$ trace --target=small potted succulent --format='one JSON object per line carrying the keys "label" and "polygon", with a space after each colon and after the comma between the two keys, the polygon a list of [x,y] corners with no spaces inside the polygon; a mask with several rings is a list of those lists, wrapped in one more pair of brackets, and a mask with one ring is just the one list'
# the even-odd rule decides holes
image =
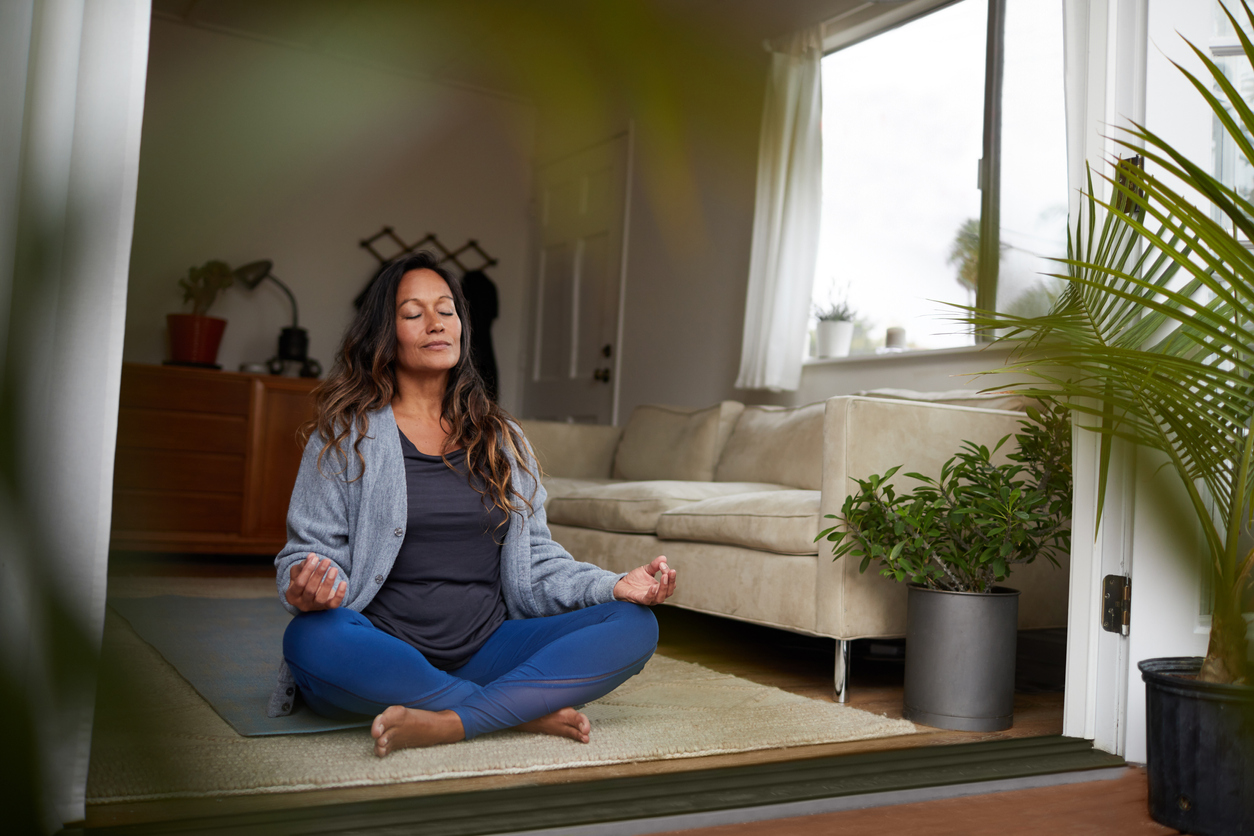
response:
{"label": "small potted succulent", "polygon": [[217,352],[226,326],[226,320],[206,315],[219,293],[233,283],[234,277],[230,267],[222,261],[211,260],[199,267],[189,267],[188,275],[177,282],[184,293],[184,303],[191,302],[193,306],[192,313],[167,314],[167,323],[170,343],[171,361],[175,364],[216,367]]}
{"label": "small potted succulent", "polygon": [[1057,555],[1069,552],[1071,499],[1070,419],[1066,410],[1053,404],[1029,411],[1015,449],[998,462],[993,459],[1011,436],[1006,436],[992,448],[967,442],[943,467],[938,479],[915,473],[903,474],[918,482],[912,490],[899,494],[891,481],[901,466],[856,481],[859,490],[848,495],[839,515],[827,515],[839,523],[818,535],[832,542],[835,559],[851,554],[862,559],[861,572],[877,561],[882,576],[908,584],[904,717],[939,728],[975,731],[1003,730],[1012,724],[1019,591],[1003,586],[1014,565],[1029,563],[1042,556],[1057,565]]}
{"label": "small potted succulent", "polygon": [[824,358],[844,357],[849,355],[854,329],[855,313],[845,299],[816,308],[815,315],[818,321],[816,333],[817,356]]}

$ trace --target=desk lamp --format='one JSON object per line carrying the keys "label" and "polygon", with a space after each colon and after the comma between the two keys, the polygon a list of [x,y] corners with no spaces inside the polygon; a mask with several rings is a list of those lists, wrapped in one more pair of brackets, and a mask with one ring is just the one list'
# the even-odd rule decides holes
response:
{"label": "desk lamp", "polygon": [[318,361],[307,356],[308,348],[308,335],[306,330],[299,327],[297,303],[291,290],[271,272],[273,264],[271,260],[259,260],[236,268],[233,272],[235,279],[252,291],[263,281],[269,279],[279,286],[290,300],[292,309],[292,325],[281,330],[279,338],[278,354],[266,362],[271,374],[282,374],[286,362],[300,363],[300,376],[317,378],[323,370]]}

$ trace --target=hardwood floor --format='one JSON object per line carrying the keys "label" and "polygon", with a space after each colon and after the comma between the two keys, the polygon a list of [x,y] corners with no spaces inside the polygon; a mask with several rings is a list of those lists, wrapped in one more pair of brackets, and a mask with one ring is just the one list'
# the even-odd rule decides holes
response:
{"label": "hardwood floor", "polygon": [[807,816],[669,832],[673,836],[823,836],[838,833],[842,836],[877,836],[904,832],[916,836],[1000,836],[1009,832],[1021,836],[1042,836],[1065,833],[1074,836],[1166,836],[1180,831],[1154,822],[1147,813],[1147,783],[1144,769],[1129,767],[1124,775],[1116,779],[993,793],[984,795],[869,808]]}
{"label": "hardwood floor", "polygon": [[[700,758],[572,769],[512,776],[496,776],[217,799],[202,799],[88,806],[86,824],[89,828],[213,815],[221,815],[511,787],[583,782],[618,777],[653,775],[957,743],[1061,734],[1063,701],[1061,691],[1016,693],[1014,727],[1001,733],[932,731],[895,738],[788,748]],[[660,629],[659,653],[815,699],[831,701],[835,641],[805,636],[663,606],[657,610]],[[239,559],[118,557],[110,570],[110,596],[176,594],[218,597],[260,597],[274,594],[272,568]],[[850,706],[892,717],[902,716],[902,662],[874,657],[878,645],[891,652],[892,643],[857,642],[851,671]]]}

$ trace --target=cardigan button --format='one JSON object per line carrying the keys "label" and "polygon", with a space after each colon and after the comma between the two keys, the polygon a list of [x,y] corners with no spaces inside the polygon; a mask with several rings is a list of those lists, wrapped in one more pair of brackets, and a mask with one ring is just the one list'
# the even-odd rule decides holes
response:
{"label": "cardigan button", "polygon": [[287,712],[291,710],[291,702],[285,702],[282,706],[282,711]]}
{"label": "cardigan button", "polygon": [[397,527],[399,528],[394,529],[394,535],[398,537],[403,536],[404,531],[403,528]]}
{"label": "cardigan button", "polygon": [[375,576],[375,582],[378,584],[382,584],[384,581],[384,576],[381,574]]}
{"label": "cardigan button", "polygon": [[294,692],[294,688],[292,687],[288,687],[285,692],[287,696],[292,696]]}

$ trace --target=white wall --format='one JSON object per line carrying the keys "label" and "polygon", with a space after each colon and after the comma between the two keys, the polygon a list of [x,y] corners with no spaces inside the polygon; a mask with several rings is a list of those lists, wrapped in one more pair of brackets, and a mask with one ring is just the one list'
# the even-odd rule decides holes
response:
{"label": "white wall", "polygon": [[[806,363],[798,392],[781,393],[733,388],[740,361],[756,181],[758,136],[767,69],[767,52],[755,49],[727,72],[684,90],[687,106],[701,102],[705,110],[693,116],[684,137],[684,166],[677,175],[648,143],[649,115],[624,109],[605,121],[585,125],[586,133],[556,135],[542,117],[540,142],[542,158],[554,158],[622,131],[633,118],[637,135],[631,207],[622,356],[619,422],[625,424],[635,406],[649,402],[701,407],[728,398],[750,403],[803,404],[865,389],[888,387],[931,391],[992,386],[1000,381],[971,379],[968,374],[1001,366],[1005,352],[968,349]],[[695,213],[676,211],[686,195],[675,182],[688,177],[696,196]],[[713,109],[709,102],[732,103]]]}
{"label": "white wall", "polygon": [[638,156],[630,227],[619,422],[625,423],[635,406],[648,402],[702,407],[736,395],[732,388],[738,369],[744,316],[756,170],[752,153],[711,158],[709,148],[697,146],[690,149],[695,181],[700,193],[701,222],[677,236],[658,204],[662,199],[650,191],[648,153]]}
{"label": "white wall", "polygon": [[[310,354],[329,368],[357,294],[379,263],[357,243],[387,224],[410,242],[432,231],[451,246],[475,237],[501,264],[488,272],[499,288],[501,316],[493,326],[504,407],[513,410],[520,401],[517,355],[521,348],[527,278],[528,224],[535,117],[532,105],[417,79],[307,51],[154,19],[153,23],[125,347],[127,361],[158,363],[166,357],[165,313],[185,311],[176,282],[190,266],[216,257],[234,266],[263,257],[274,260],[274,273],[292,288],[311,339]],[[229,320],[218,361],[228,371],[247,361],[262,361],[275,354],[279,330],[290,323],[290,305],[276,286],[269,282],[251,293],[237,286],[221,295],[210,314]]]}

